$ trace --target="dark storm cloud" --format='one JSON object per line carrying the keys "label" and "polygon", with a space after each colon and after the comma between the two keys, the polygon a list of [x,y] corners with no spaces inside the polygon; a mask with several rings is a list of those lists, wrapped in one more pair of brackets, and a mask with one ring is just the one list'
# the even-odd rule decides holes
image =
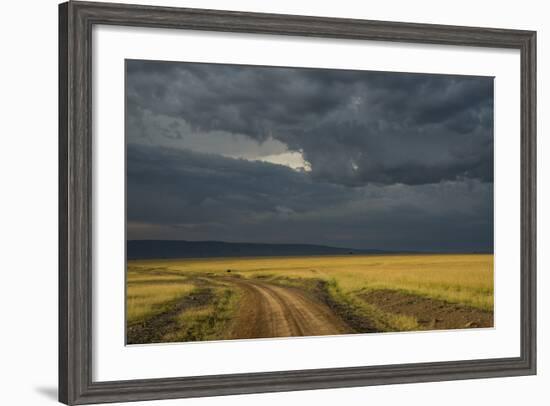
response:
{"label": "dark storm cloud", "polygon": [[317,243],[343,247],[434,250],[490,250],[492,246],[492,185],[478,181],[450,182],[420,186],[371,186],[356,188],[312,180],[307,173],[298,172],[284,166],[223,157],[215,155],[140,145],[128,145],[128,239],[147,238],[205,240]]}
{"label": "dark storm cloud", "polygon": [[493,243],[493,78],[308,69],[250,67],[226,65],[127,61],[127,234],[129,239],[172,239],[286,243],[311,243],[354,248],[376,248],[394,250],[458,251],[491,251]]}
{"label": "dark storm cloud", "polygon": [[324,185],[312,182],[307,174],[298,172],[284,166],[224,157],[212,154],[203,154],[195,152],[129,144],[127,148],[128,169],[127,173],[128,191],[128,199],[133,203],[128,205],[128,216],[131,220],[169,224],[174,223],[227,221],[239,217],[246,217],[250,222],[257,216],[292,212],[296,213],[311,211],[313,202],[322,207],[333,204],[344,190],[341,186],[328,184]]}
{"label": "dark storm cloud", "polygon": [[300,152],[311,165],[311,175],[317,180],[353,186],[402,183],[412,185],[464,179],[475,179],[486,182],[492,181],[493,82],[491,78],[439,75],[401,74],[373,72],[249,67],[226,65],[169,63],[128,61],[128,117],[129,139],[146,139],[151,144],[163,143],[160,138],[180,139],[188,132],[219,132],[247,137],[260,143],[271,138],[280,141],[290,150]]}

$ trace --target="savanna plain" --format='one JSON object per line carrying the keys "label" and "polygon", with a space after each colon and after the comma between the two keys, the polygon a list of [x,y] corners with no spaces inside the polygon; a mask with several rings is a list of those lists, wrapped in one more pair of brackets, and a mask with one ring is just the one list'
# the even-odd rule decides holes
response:
{"label": "savanna plain", "polygon": [[448,329],[484,328],[493,326],[493,254],[415,254],[411,255],[359,255],[219,258],[136,260],[128,261],[126,300],[126,338],[128,344],[327,335]]}

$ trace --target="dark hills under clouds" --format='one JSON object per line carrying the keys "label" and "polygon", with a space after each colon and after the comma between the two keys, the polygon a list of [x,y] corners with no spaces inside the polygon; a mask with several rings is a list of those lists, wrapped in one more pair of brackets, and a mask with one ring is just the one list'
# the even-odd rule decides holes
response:
{"label": "dark hills under clouds", "polygon": [[151,259],[174,258],[196,258],[274,256],[296,256],[319,255],[341,255],[364,254],[382,254],[388,252],[380,250],[362,250],[303,244],[273,244],[251,243],[230,243],[218,241],[193,241],[139,240],[129,240],[127,244],[127,259]]}

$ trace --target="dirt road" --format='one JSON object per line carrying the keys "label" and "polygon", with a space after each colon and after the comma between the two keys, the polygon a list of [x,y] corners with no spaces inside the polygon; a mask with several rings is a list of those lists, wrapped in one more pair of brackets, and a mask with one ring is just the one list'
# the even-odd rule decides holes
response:
{"label": "dirt road", "polygon": [[314,299],[299,289],[279,286],[263,282],[232,278],[227,279],[241,289],[243,296],[239,309],[237,318],[231,334],[235,338],[257,338],[303,336],[343,334],[352,332],[351,328],[331,311],[326,305]]}

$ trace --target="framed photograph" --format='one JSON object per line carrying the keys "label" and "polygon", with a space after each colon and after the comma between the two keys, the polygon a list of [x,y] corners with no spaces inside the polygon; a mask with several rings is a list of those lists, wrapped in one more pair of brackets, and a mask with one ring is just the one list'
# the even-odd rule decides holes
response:
{"label": "framed photograph", "polygon": [[536,374],[535,241],[536,32],[526,31],[68,1],[59,7],[59,240],[59,400],[68,405],[525,375]]}

